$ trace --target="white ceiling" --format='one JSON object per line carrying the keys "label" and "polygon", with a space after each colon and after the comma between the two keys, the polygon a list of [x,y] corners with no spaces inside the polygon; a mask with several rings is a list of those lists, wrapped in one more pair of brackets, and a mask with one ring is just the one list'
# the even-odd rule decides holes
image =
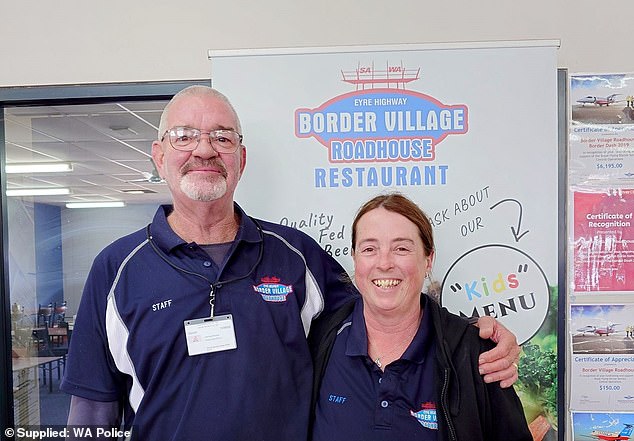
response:
{"label": "white ceiling", "polygon": [[[65,173],[6,174],[7,189],[67,187],[71,188],[71,194],[66,196],[43,196],[31,197],[35,202],[62,205],[68,202],[123,201],[128,204],[143,203],[155,204],[169,200],[169,193],[166,185],[156,175],[150,155],[152,141],[156,139],[160,115],[166,101],[144,101],[64,106],[14,107],[5,109],[6,164],[20,163],[64,161],[73,163],[73,171]],[[145,194],[129,194],[131,190],[143,190]]]}

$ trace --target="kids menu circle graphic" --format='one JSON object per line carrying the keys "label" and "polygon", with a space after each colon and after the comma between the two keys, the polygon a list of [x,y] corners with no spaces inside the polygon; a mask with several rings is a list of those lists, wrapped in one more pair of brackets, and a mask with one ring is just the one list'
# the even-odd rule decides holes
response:
{"label": "kids menu circle graphic", "polygon": [[542,269],[536,261],[523,251],[506,245],[491,244],[475,248],[469,251],[456,260],[449,269],[442,283],[441,298],[442,305],[454,313],[467,317],[479,317],[487,315],[494,317],[515,333],[520,344],[529,340],[541,327],[546,317],[550,301],[550,292],[547,279]]}

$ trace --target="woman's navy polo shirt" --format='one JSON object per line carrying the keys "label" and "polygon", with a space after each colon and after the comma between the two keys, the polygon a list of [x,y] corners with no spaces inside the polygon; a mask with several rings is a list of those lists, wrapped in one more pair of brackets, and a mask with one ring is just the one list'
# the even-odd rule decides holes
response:
{"label": "woman's navy polo shirt", "polygon": [[321,385],[317,405],[312,441],[357,441],[436,440],[437,432],[436,409],[439,405],[434,381],[435,359],[435,341],[430,319],[424,313],[419,328],[412,342],[400,359],[386,366],[383,373],[367,355],[367,334],[364,321],[362,300],[358,299],[352,313],[339,330]]}

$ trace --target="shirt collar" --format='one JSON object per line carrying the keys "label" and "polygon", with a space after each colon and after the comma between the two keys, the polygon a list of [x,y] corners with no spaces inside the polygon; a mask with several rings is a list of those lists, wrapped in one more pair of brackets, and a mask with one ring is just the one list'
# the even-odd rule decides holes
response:
{"label": "shirt collar", "polygon": [[350,318],[351,324],[346,344],[346,355],[351,356],[367,356],[367,349],[368,343],[367,334],[363,312],[363,303],[362,298],[358,297],[356,301],[353,311]]}
{"label": "shirt collar", "polygon": [[[174,232],[167,221],[167,216],[174,210],[172,205],[166,204],[159,207],[154,216],[150,229],[154,242],[164,251],[168,253],[177,247],[188,244],[183,239]],[[248,216],[238,204],[234,202],[234,209],[240,219],[240,225],[236,237],[237,241],[244,241],[254,243],[260,242],[262,239],[259,224],[256,220]]]}
{"label": "shirt collar", "polygon": [[[423,316],[418,330],[411,344],[406,350],[401,358],[419,364],[424,362],[430,347],[433,343],[433,331],[431,321],[431,314],[425,312],[426,303],[429,301],[428,296],[421,294],[421,308],[423,308]],[[350,318],[351,324],[346,343],[346,356],[367,356],[368,339],[363,312],[363,302],[360,297],[356,302]]]}

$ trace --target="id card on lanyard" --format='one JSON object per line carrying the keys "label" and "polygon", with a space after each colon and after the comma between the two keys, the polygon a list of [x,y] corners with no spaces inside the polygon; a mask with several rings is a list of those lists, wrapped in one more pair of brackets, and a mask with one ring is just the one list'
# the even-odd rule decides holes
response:
{"label": "id card on lanyard", "polygon": [[235,334],[235,330],[231,313],[219,316],[188,320],[184,321],[184,325],[189,356],[191,356],[228,350],[237,349],[237,344]]}
{"label": "id card on lanyard", "polygon": [[262,259],[263,253],[263,235],[262,228],[256,219],[251,218],[259,233],[259,250],[257,259],[248,272],[232,279],[213,282],[202,275],[181,267],[169,259],[165,254],[154,242],[150,231],[151,223],[146,228],[148,241],[156,253],[169,265],[179,271],[202,279],[208,282],[210,286],[209,302],[210,306],[210,316],[206,318],[193,319],[184,321],[184,326],[189,356],[228,350],[237,349],[237,344],[232,314],[227,314],[214,317],[215,289],[225,284],[236,282],[247,278],[255,271]]}

